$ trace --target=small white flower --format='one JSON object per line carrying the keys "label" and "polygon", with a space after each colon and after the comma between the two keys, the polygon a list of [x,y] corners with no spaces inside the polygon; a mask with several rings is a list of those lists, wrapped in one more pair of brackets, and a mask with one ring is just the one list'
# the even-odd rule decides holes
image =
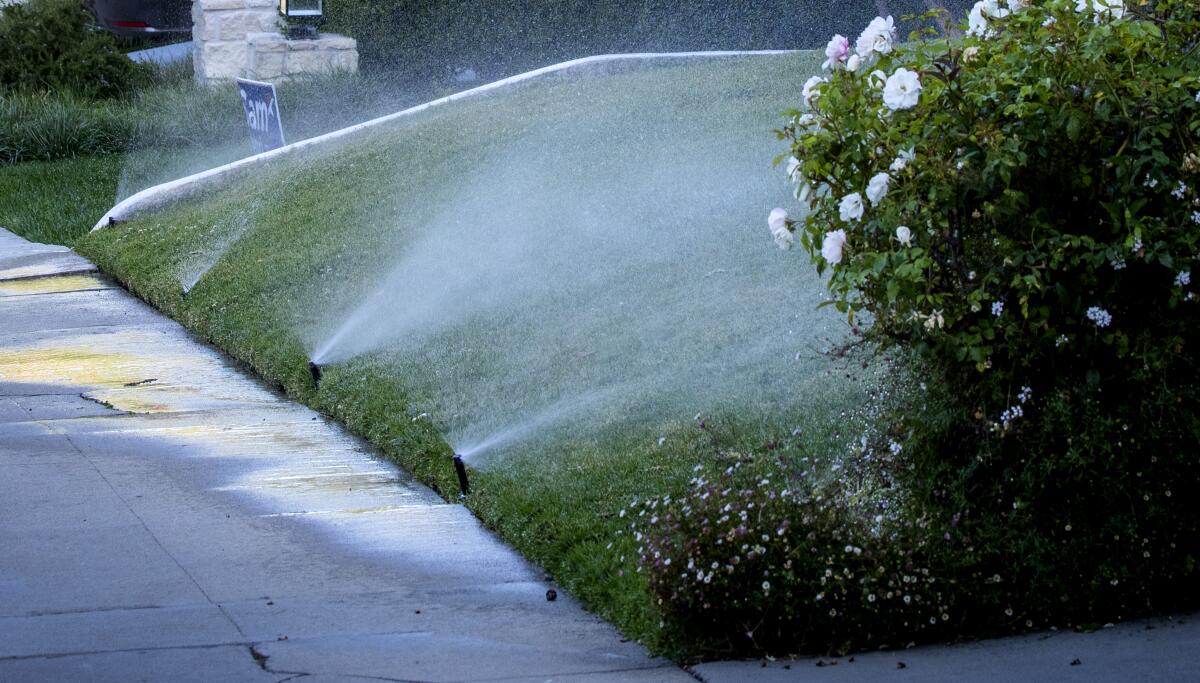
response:
{"label": "small white flower", "polygon": [[762,587],[763,591],[769,591],[770,589],[770,585],[769,581],[763,581],[762,583]]}
{"label": "small white flower", "polygon": [[1175,276],[1174,283],[1176,287],[1183,287],[1190,284],[1190,271],[1181,271]]}
{"label": "small white flower", "polygon": [[1144,181],[1144,186],[1150,189],[1156,188],[1158,184],[1158,180],[1154,178],[1147,174]]}
{"label": "small white flower", "polygon": [[1172,196],[1178,199],[1183,199],[1187,193],[1189,189],[1184,181],[1179,181],[1179,182],[1175,189],[1171,191]]}
{"label": "small white flower", "polygon": [[793,243],[793,236],[791,231],[788,226],[788,215],[785,209],[779,208],[775,208],[770,213],[768,219],[768,225],[771,233],[778,247],[782,250],[790,249]]}
{"label": "small white flower", "polygon": [[931,330],[944,328],[944,318],[941,310],[939,309],[933,311],[927,316],[924,324],[927,330],[933,331]]}
{"label": "small white flower", "polygon": [[918,104],[921,87],[919,77],[917,73],[901,67],[888,77],[884,88],[883,97],[884,105],[889,109],[894,111],[910,109]]}
{"label": "small white flower", "polygon": [[822,84],[827,82],[827,79],[819,76],[813,76],[807,80],[802,89],[802,96],[806,105],[811,107],[814,100],[820,94],[818,88]]}
{"label": "small white flower", "polygon": [[848,38],[839,34],[833,36],[827,45],[825,52],[827,59],[822,66],[825,70],[835,69],[846,61],[847,57],[850,53],[850,47]]}
{"label": "small white flower", "polygon": [[1097,306],[1091,306],[1086,313],[1087,318],[1093,322],[1099,328],[1103,328],[1109,326],[1112,321],[1112,317],[1110,313],[1103,309]]}
{"label": "small white flower", "polygon": [[1192,214],[1191,219],[1193,223],[1200,224],[1200,211],[1194,211]]}
{"label": "small white flower", "polygon": [[979,46],[970,46],[963,50],[962,57],[962,62],[969,64],[974,62],[977,60],[980,50]]}
{"label": "small white flower", "polygon": [[1000,419],[1003,428],[1007,429],[1013,421],[1023,416],[1023,408],[1019,406],[1011,406],[1002,413]]}
{"label": "small white flower", "polygon": [[843,257],[843,251],[847,238],[845,230],[840,229],[825,233],[821,251],[823,257],[832,265],[840,263]]}
{"label": "small white flower", "polygon": [[1001,301],[994,301],[991,306],[991,312],[993,316],[998,317],[1002,315],[1004,308],[1004,303]]}
{"label": "small white flower", "polygon": [[906,247],[911,247],[912,233],[910,229],[906,226],[901,225],[897,227],[895,232],[897,241],[902,245]]}
{"label": "small white flower", "polygon": [[893,172],[899,172],[904,170],[909,163],[915,160],[915,148],[911,148],[907,150],[901,150],[896,158],[889,167],[889,170]]}
{"label": "small white flower", "polygon": [[841,220],[845,222],[850,222],[860,220],[864,212],[864,207],[861,195],[856,192],[845,196],[840,200],[839,207],[839,215]]}
{"label": "small white flower", "polygon": [[889,444],[889,450],[892,455],[898,455],[903,451],[903,446],[899,443],[893,440]]}
{"label": "small white flower", "polygon": [[1136,252],[1140,252],[1143,248],[1143,241],[1139,238],[1135,238],[1135,239],[1132,245],[1132,251]]}
{"label": "small white flower", "polygon": [[1124,257],[1116,257],[1110,261],[1110,265],[1114,270],[1118,271],[1122,270],[1126,268],[1126,261]]}
{"label": "small white flower", "polygon": [[1042,22],[1042,26],[1046,28],[1053,26],[1056,22],[1056,18],[1054,16],[1050,16]]}
{"label": "small white flower", "polygon": [[866,191],[867,199],[874,205],[878,205],[888,191],[890,180],[890,176],[886,173],[878,173],[870,179]]}
{"label": "small white flower", "polygon": [[1023,385],[1018,395],[1018,399],[1021,404],[1024,404],[1028,402],[1032,396],[1032,391],[1031,387]]}
{"label": "small white flower", "polygon": [[847,61],[845,67],[848,72],[855,73],[861,68],[862,61],[858,54],[852,54]]}
{"label": "small white flower", "polygon": [[877,54],[887,54],[891,52],[897,36],[893,18],[889,15],[887,18],[877,17],[873,19],[856,41],[856,53],[865,60]]}
{"label": "small white flower", "polygon": [[1055,342],[1055,347],[1060,347],[1065,344],[1069,342],[1069,338],[1065,335],[1060,335]]}

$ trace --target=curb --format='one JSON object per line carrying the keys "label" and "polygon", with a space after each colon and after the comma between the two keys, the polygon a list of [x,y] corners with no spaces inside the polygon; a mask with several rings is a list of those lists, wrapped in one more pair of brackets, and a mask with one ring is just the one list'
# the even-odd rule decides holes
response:
{"label": "curb", "polygon": [[550,75],[564,75],[568,72],[580,70],[587,75],[600,75],[614,73],[622,67],[631,67],[647,62],[685,61],[792,54],[798,50],[769,50],[765,51],[734,51],[610,54],[577,59],[537,69],[457,93],[397,112],[252,156],[188,176],[145,189],[123,200],[110,209],[93,227],[94,231],[115,223],[152,212],[169,204],[218,186],[235,172],[274,160],[291,153],[331,142],[364,130],[417,114],[432,108],[520,85]]}

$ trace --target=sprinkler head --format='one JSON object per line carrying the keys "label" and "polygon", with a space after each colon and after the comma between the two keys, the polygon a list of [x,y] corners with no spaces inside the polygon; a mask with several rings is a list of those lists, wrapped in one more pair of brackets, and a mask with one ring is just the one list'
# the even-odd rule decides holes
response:
{"label": "sprinkler head", "polygon": [[319,386],[322,376],[322,370],[320,365],[315,362],[311,361],[308,364],[309,371],[313,381],[314,386]]}
{"label": "sprinkler head", "polygon": [[461,455],[454,454],[453,461],[460,487],[459,499],[464,499],[469,493],[469,484],[464,462]]}

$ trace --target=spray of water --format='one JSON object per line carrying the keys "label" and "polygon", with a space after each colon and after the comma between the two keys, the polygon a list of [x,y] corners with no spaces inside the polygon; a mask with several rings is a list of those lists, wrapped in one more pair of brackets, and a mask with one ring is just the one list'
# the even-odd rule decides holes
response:
{"label": "spray of water", "polygon": [[367,354],[395,364],[395,373],[429,388],[429,411],[443,417],[449,441],[474,460],[556,430],[609,429],[632,421],[690,419],[694,413],[726,407],[777,413],[804,400],[814,373],[809,361],[816,346],[843,333],[835,317],[813,312],[820,299],[819,281],[770,244],[763,211],[787,191],[783,174],[768,163],[777,144],[770,132],[776,109],[747,115],[729,102],[709,109],[697,102],[696,116],[681,117],[667,104],[642,99],[640,108],[615,117],[588,117],[589,102],[581,98],[578,117],[538,123],[493,154],[475,173],[454,179],[442,209],[429,223],[401,231],[415,236],[397,248],[397,262],[364,294],[347,301],[347,314],[307,333],[316,363],[336,363]]}
{"label": "spray of water", "polygon": [[261,207],[260,203],[256,202],[213,227],[210,238],[206,240],[201,248],[193,252],[178,265],[178,277],[184,294],[188,294],[253,225]]}

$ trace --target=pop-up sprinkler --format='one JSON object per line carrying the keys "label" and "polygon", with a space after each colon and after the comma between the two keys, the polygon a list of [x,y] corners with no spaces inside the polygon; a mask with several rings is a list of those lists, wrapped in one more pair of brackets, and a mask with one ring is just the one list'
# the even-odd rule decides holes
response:
{"label": "pop-up sprinkler", "polygon": [[454,454],[453,459],[454,466],[460,486],[460,490],[459,499],[465,499],[469,493],[469,484],[464,462],[461,455]]}
{"label": "pop-up sprinkler", "polygon": [[320,365],[314,361],[309,361],[308,367],[314,386],[319,386],[322,376],[322,369]]}

